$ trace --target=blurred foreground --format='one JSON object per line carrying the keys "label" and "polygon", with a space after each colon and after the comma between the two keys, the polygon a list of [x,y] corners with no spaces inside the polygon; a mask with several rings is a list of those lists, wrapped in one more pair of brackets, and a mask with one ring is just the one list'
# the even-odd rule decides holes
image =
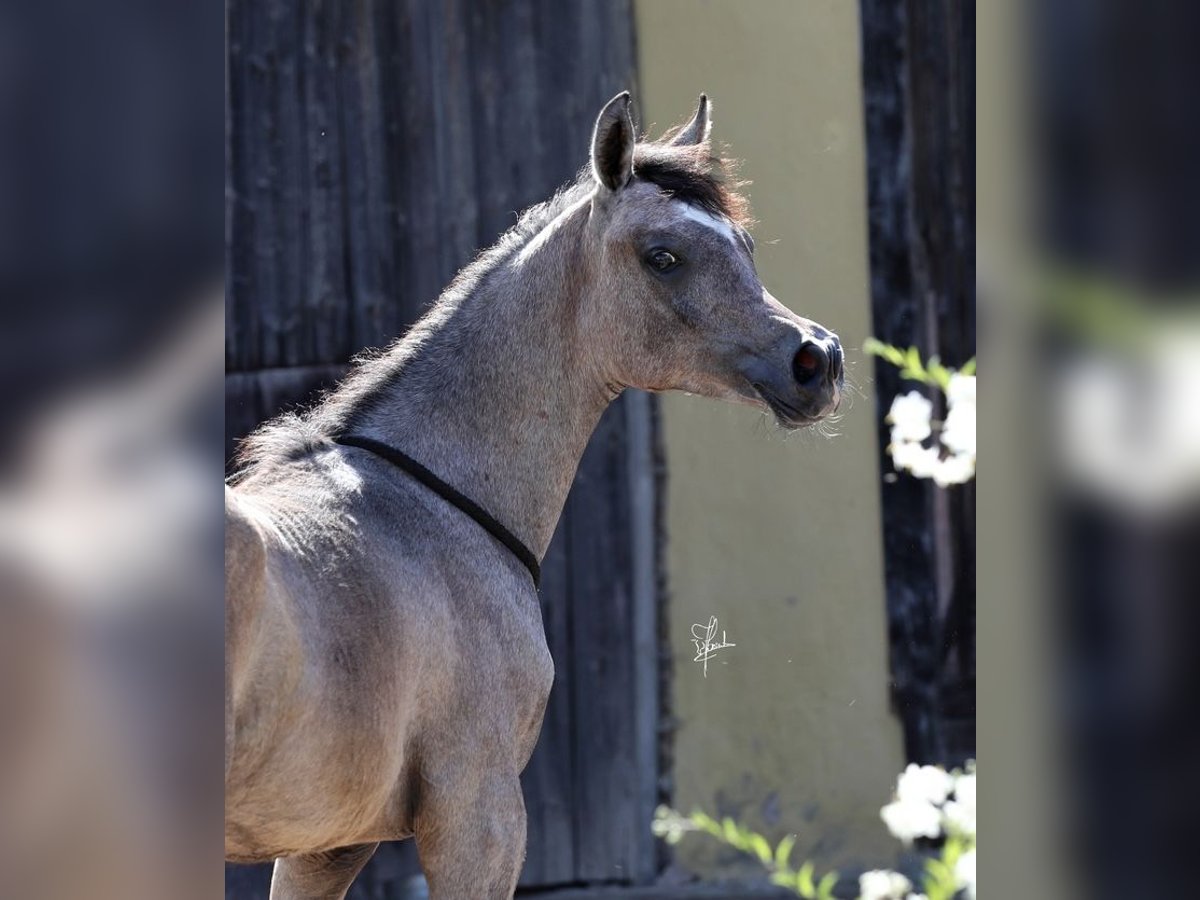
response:
{"label": "blurred foreground", "polygon": [[223,630],[219,488],[222,466],[221,288],[222,242],[222,14],[219,6],[172,2],[147,6],[51,2],[5,6],[0,22],[0,273],[3,446],[0,467],[0,898],[193,898],[218,896],[221,884]]}
{"label": "blurred foreground", "polygon": [[1005,847],[984,860],[983,881],[1014,897],[1189,897],[1196,739],[1190,711],[1200,556],[1200,228],[1199,119],[1194,115],[1197,57],[1183,46],[1195,32],[1196,8],[1177,3],[1055,3],[988,9],[981,21],[979,157],[981,360],[985,384],[981,439],[989,446],[979,496],[986,515],[979,531],[980,744],[993,770],[981,806]]}

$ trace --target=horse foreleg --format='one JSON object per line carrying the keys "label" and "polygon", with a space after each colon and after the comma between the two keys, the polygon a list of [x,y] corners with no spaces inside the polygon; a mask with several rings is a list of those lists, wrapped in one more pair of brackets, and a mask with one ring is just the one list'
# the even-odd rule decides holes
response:
{"label": "horse foreleg", "polygon": [[379,843],[370,843],[315,853],[276,859],[271,883],[270,900],[342,900],[354,879],[377,849]]}
{"label": "horse foreleg", "polygon": [[494,779],[477,792],[450,795],[427,791],[422,795],[416,821],[416,839],[421,865],[429,886],[430,900],[456,900],[469,897],[481,900],[507,900],[513,896],[525,857],[526,815],[519,779],[514,777]]}

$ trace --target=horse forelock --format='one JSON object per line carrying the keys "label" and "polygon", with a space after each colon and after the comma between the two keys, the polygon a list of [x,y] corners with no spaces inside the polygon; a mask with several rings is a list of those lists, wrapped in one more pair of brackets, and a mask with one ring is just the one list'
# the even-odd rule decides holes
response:
{"label": "horse forelock", "polygon": [[675,146],[664,141],[638,143],[634,153],[634,176],[654,185],[672,197],[716,215],[725,217],[740,227],[747,228],[753,224],[748,201],[740,189],[749,183],[736,178],[736,161],[716,154],[708,142],[693,145]]}

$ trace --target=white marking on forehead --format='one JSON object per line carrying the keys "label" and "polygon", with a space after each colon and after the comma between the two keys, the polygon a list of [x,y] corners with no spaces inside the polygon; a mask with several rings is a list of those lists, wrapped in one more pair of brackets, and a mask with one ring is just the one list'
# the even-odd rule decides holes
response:
{"label": "white marking on forehead", "polygon": [[679,210],[685,218],[698,223],[721,234],[737,246],[739,242],[731,224],[728,219],[716,216],[704,210],[695,207],[680,200],[674,200],[673,203]]}

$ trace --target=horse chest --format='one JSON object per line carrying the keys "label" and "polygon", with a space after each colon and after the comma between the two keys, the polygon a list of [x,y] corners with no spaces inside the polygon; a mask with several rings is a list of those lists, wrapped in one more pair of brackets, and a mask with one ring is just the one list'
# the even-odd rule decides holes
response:
{"label": "horse chest", "polygon": [[485,614],[467,617],[459,626],[460,671],[465,679],[480,689],[482,698],[489,702],[508,699],[517,704],[529,698],[540,698],[543,702],[548,694],[553,671],[540,614],[532,615],[523,602],[519,607],[509,600],[506,606],[491,609]]}
{"label": "horse chest", "polygon": [[462,604],[454,626],[453,659],[439,661],[443,666],[449,662],[454,674],[449,690],[455,701],[430,710],[443,724],[484,753],[510,756],[522,768],[534,746],[555,673],[535,598],[477,594]]}

